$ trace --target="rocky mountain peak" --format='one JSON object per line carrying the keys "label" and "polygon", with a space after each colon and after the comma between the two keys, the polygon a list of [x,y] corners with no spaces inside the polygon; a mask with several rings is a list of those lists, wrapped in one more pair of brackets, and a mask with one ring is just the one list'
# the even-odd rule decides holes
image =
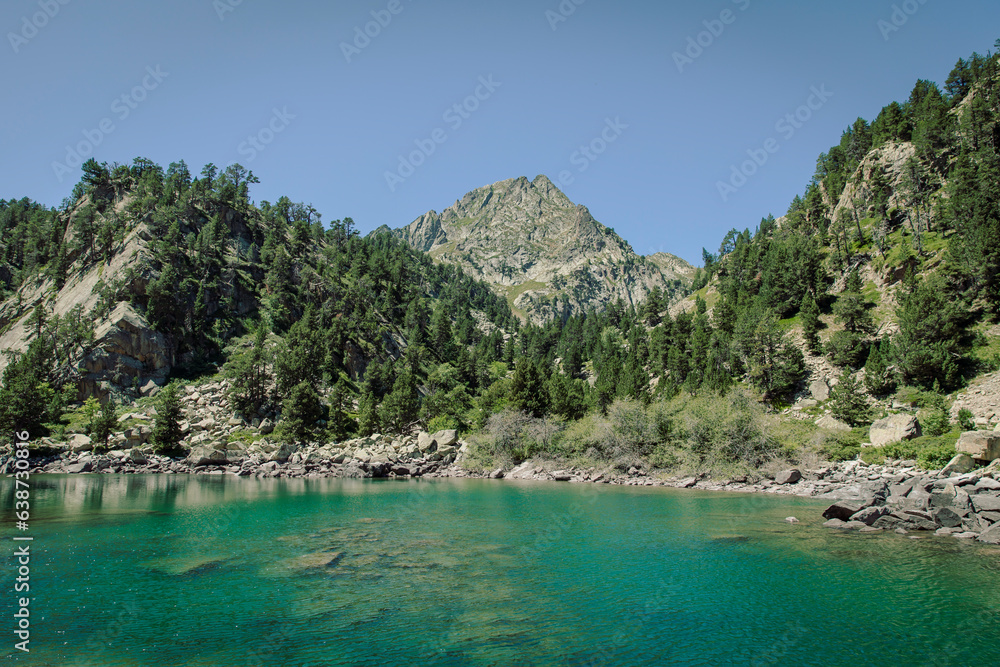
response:
{"label": "rocky mountain peak", "polygon": [[532,182],[522,176],[472,190],[439,214],[432,210],[394,233],[414,248],[430,253],[436,260],[457,263],[470,274],[492,283],[524,318],[540,321],[563,311],[577,312],[621,298],[628,304],[637,304],[654,285],[672,294],[683,292],[690,277],[683,261],[676,257],[677,267],[664,268],[670,261],[648,261],[636,254],[628,243],[594,218],[586,207],[573,203],[547,176],[538,174]]}

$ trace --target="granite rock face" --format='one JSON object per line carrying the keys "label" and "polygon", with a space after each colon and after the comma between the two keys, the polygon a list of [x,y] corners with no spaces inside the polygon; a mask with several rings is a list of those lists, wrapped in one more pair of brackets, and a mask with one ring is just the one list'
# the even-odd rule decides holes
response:
{"label": "granite rock face", "polygon": [[515,310],[534,322],[543,322],[556,313],[555,301],[567,303],[572,313],[583,312],[589,307],[605,305],[621,297],[628,306],[643,302],[650,288],[659,287],[665,294],[683,297],[693,277],[694,267],[678,257],[664,253],[641,257],[615,232],[594,219],[587,208],[573,203],[544,175],[529,181],[524,177],[499,182],[472,191],[441,213],[431,211],[392,233],[417,250],[429,253],[436,261],[459,264],[466,273],[493,284],[497,292],[507,297]]}

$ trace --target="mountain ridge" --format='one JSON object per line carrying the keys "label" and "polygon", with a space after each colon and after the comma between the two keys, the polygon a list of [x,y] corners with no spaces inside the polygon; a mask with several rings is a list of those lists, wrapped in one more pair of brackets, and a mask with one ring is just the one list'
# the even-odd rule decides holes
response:
{"label": "mountain ridge", "polygon": [[602,307],[619,298],[630,307],[641,304],[650,289],[658,287],[673,300],[684,295],[695,269],[679,257],[660,252],[653,260],[637,254],[621,236],[595,219],[586,206],[574,204],[546,175],[539,175],[530,181],[524,176],[504,180],[472,190],[440,212],[429,210],[406,226],[390,231],[412,248],[428,253],[437,261],[457,264],[471,274],[488,282],[507,298],[516,313],[538,323],[552,316],[579,313],[591,307]]}

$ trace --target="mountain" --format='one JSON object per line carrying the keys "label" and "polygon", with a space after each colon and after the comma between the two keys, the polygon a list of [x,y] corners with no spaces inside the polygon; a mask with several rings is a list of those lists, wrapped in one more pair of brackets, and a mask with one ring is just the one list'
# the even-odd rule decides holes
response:
{"label": "mountain", "polygon": [[[257,180],[239,166],[217,173],[211,165],[194,179],[182,161],[166,169],[140,158],[132,166],[86,163],[83,179],[60,209],[49,209],[27,199],[0,202],[0,373],[20,363],[8,380],[30,370],[29,384],[43,384],[70,402],[94,396],[125,400],[154,393],[171,378],[216,371],[247,347],[246,336],[263,326],[273,335],[302,342],[310,350],[308,375],[322,392],[333,388],[341,374],[352,389],[373,362],[391,367],[408,349],[414,352],[437,334],[436,346],[409,365],[419,371],[432,364],[457,361],[459,345],[469,347],[483,340],[482,330],[512,332],[518,324],[505,301],[484,285],[452,267],[440,266],[388,234],[360,237],[349,218],[322,225],[314,208],[282,198],[276,203],[251,204],[247,186]],[[275,408],[288,387],[269,389],[269,408]],[[289,376],[299,381],[304,370]]]}
{"label": "mountain", "polygon": [[642,258],[613,230],[596,221],[586,207],[575,204],[543,174],[530,181],[524,177],[502,181],[474,190],[440,213],[431,211],[392,233],[415,249],[428,253],[437,261],[458,265],[467,273],[488,282],[507,299],[517,314],[539,323],[557,314],[577,313],[621,299],[629,306],[643,302],[651,289],[659,287],[671,302],[685,294],[695,269],[680,258],[664,253]]}

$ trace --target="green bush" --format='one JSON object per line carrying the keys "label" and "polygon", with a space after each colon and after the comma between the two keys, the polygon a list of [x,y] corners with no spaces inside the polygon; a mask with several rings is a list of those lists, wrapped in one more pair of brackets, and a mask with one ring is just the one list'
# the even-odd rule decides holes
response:
{"label": "green bush", "polygon": [[865,441],[867,434],[867,429],[857,428],[850,431],[833,432],[827,435],[821,447],[822,454],[831,461],[837,462],[855,459],[861,451],[861,443]]}
{"label": "green bush", "polygon": [[955,440],[936,439],[926,444],[917,455],[917,462],[920,467],[926,470],[933,470],[942,468],[956,455]]}
{"label": "green bush", "polygon": [[921,417],[920,422],[923,433],[930,436],[940,436],[950,430],[950,420],[948,412],[944,407],[938,407]]}

